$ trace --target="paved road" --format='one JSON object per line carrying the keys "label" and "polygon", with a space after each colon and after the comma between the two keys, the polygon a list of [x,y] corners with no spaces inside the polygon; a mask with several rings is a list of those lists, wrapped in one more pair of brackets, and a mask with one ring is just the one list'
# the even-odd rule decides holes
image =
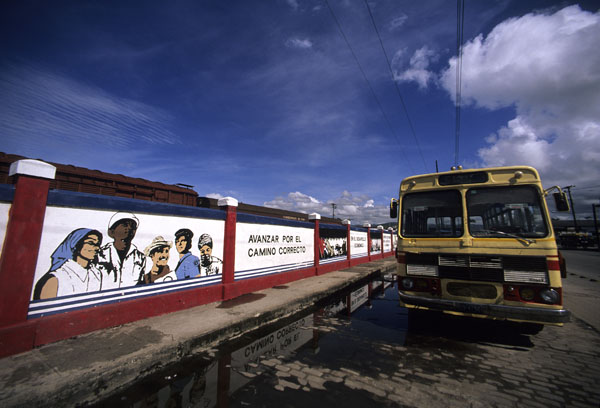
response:
{"label": "paved road", "polygon": [[[318,405],[351,407],[370,406],[437,407],[600,407],[600,253],[589,251],[564,251],[569,273],[564,285],[566,307],[572,311],[572,321],[562,327],[546,326],[543,331],[535,335],[522,334],[514,325],[428,313],[419,313],[407,316],[400,310],[393,311],[385,298],[373,301],[373,308],[360,311],[350,320],[329,317],[318,320],[319,334],[319,353],[299,352],[294,359],[266,359],[262,366],[271,367],[272,376],[234,393],[230,406],[272,406],[267,401],[276,402],[276,406],[291,406],[289,400],[296,406],[314,406]],[[408,331],[397,330],[404,325],[404,319],[408,319]],[[385,295],[394,298],[394,292]]]}
{"label": "paved road", "polygon": [[[134,392],[116,396],[108,402],[112,405],[186,406],[271,407],[428,407],[600,407],[600,333],[578,316],[597,300],[589,268],[596,268],[595,254],[566,253],[572,271],[564,295],[574,314],[572,321],[561,327],[547,326],[538,335],[527,334],[511,324],[422,312],[411,314],[398,306],[397,288],[392,287],[357,310],[349,318],[330,307],[259,335],[210,353],[215,359],[189,363],[192,371],[177,366],[151,382],[139,384]],[[177,377],[179,385],[166,380]]]}
{"label": "paved road", "polygon": [[565,295],[564,300],[565,307],[572,312],[572,314],[581,319],[593,327],[600,332],[600,251],[585,250],[561,250],[566,260],[567,264],[568,277],[563,282]]}
{"label": "paved road", "polygon": [[[598,407],[600,403],[600,340],[598,334],[578,321],[561,328],[551,327],[532,337],[494,328],[483,322],[460,322],[455,317],[424,318],[422,328],[409,332],[404,344],[391,341],[385,334],[386,330],[364,321],[357,324],[335,318],[327,318],[317,323],[321,333],[317,355],[312,348],[301,351],[292,358],[268,358],[240,373],[248,377],[262,371],[261,376],[235,392],[229,399],[229,407],[292,407],[339,406],[346,407],[522,407]],[[383,340],[372,341],[375,332],[383,333]]]}

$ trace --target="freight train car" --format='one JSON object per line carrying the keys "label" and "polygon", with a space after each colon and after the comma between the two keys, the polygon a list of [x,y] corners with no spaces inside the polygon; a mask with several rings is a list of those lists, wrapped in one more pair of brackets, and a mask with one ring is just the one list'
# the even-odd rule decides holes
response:
{"label": "freight train car", "polygon": [[[218,208],[217,199],[202,197],[190,185],[182,184],[171,185],[138,178],[129,177],[119,174],[115,174],[64,164],[48,162],[57,168],[55,179],[50,182],[50,189],[64,190],[103,195],[137,199],[174,204],[211,208]],[[303,213],[239,203],[238,211],[261,216],[266,216],[301,221],[308,221],[308,215]],[[9,177],[10,165],[17,160],[28,159],[27,157],[0,152],[0,183],[7,184],[15,184],[15,177]],[[322,216],[322,223],[341,224],[341,220]]]}

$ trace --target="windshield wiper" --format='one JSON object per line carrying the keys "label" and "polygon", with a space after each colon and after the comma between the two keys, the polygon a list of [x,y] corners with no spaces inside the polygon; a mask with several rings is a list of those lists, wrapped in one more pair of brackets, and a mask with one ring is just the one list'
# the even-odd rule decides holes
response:
{"label": "windshield wiper", "polygon": [[[516,239],[520,241],[524,241],[528,244],[536,243],[536,240],[532,240],[515,234],[513,234],[498,230],[480,230],[476,233],[481,233],[496,234]],[[477,237],[477,234],[473,236]]]}

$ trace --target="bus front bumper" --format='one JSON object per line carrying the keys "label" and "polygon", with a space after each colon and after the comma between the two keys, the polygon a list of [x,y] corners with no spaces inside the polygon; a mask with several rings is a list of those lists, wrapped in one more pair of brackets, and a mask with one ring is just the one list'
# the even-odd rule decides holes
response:
{"label": "bus front bumper", "polygon": [[563,309],[534,308],[530,307],[475,303],[442,299],[436,299],[406,294],[400,291],[399,293],[400,299],[403,303],[411,306],[424,307],[432,310],[458,312],[468,314],[484,315],[500,319],[531,321],[542,323],[564,323],[570,321],[570,311]]}

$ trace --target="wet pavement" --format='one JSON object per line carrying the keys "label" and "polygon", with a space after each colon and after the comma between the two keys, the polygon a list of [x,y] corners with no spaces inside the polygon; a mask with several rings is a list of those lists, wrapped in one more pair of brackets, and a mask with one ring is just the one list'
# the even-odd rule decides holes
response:
{"label": "wet pavement", "polygon": [[27,352],[0,359],[0,407],[73,406],[93,403],[109,396],[144,378],[202,352],[216,344],[237,338],[245,333],[285,319],[342,290],[363,285],[374,276],[394,270],[396,263],[394,258],[386,258],[308,278],[295,281],[273,288],[261,290],[229,301],[212,303],[129,323],[121,326],[100,330],[36,348]]}
{"label": "wet pavement", "polygon": [[372,284],[355,288],[349,296],[345,293],[271,326],[246,334],[235,341],[207,351],[197,358],[185,361],[142,381],[125,391],[100,402],[97,406],[151,407],[306,407],[335,406],[354,407],[378,406],[419,407],[598,407],[600,403],[600,333],[577,318],[563,327],[546,326],[540,333],[533,334],[520,325],[425,312],[409,312],[398,305],[397,287],[379,279]]}
{"label": "wet pavement", "polygon": [[[600,333],[574,314],[572,321],[561,327],[548,326],[536,334],[519,325],[424,312],[409,312],[398,304],[397,288],[377,272],[394,270],[394,260],[353,268],[283,285],[216,304],[195,308],[102,331],[42,347],[31,352],[0,360],[0,406],[219,407],[319,407],[323,406],[366,407],[600,407]],[[584,279],[578,279],[565,289],[568,303],[571,290],[596,291],[597,287],[581,286]],[[277,322],[270,325],[258,324],[266,321]]]}

